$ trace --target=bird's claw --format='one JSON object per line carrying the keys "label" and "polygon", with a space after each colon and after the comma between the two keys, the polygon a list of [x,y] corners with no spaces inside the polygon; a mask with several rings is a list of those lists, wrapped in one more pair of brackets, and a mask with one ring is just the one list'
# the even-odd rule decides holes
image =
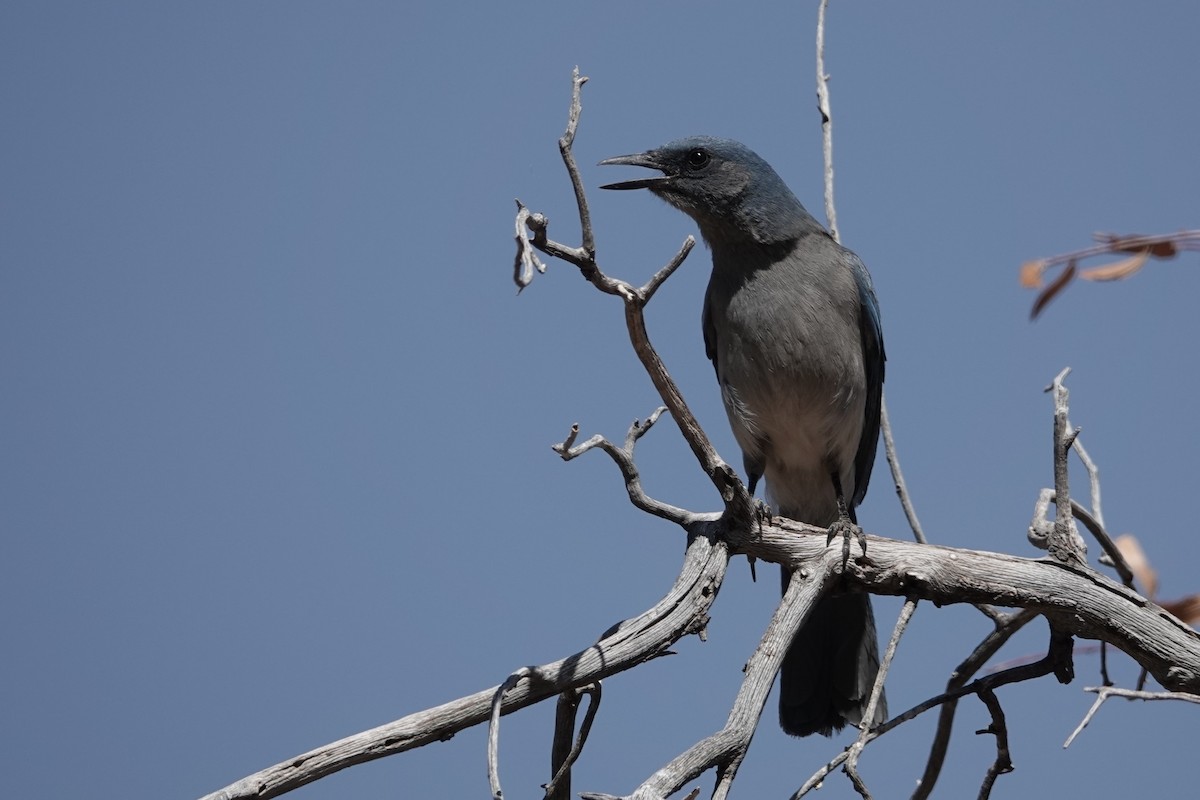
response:
{"label": "bird's claw", "polygon": [[867,550],[867,543],[865,534],[862,528],[847,517],[841,517],[829,527],[827,535],[827,546],[832,543],[834,539],[840,536],[843,542],[842,551],[843,567],[847,564],[850,557],[851,541],[852,537],[857,540],[865,557]]}
{"label": "bird's claw", "polygon": [[758,498],[753,498],[753,508],[754,516],[759,528],[760,534],[764,525],[770,524],[773,515],[771,506],[763,500]]}

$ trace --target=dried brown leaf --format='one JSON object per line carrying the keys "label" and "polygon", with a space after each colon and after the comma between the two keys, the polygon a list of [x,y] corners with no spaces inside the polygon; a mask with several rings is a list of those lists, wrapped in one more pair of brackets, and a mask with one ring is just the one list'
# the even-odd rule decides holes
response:
{"label": "dried brown leaf", "polygon": [[1157,573],[1151,566],[1145,553],[1136,537],[1130,534],[1123,534],[1115,538],[1114,543],[1133,573],[1137,583],[1148,598],[1153,598],[1157,591]]}
{"label": "dried brown leaf", "polygon": [[1026,262],[1021,266],[1019,274],[1019,282],[1022,288],[1040,288],[1043,283],[1043,276],[1048,264],[1047,260],[1042,259]]}
{"label": "dried brown leaf", "polygon": [[1200,620],[1200,594],[1193,594],[1180,599],[1162,604],[1163,608],[1186,623],[1193,624]]}
{"label": "dried brown leaf", "polygon": [[1178,252],[1178,248],[1173,236],[1166,236],[1156,239],[1139,236],[1128,236],[1126,237],[1112,237],[1108,239],[1112,252],[1126,252],[1133,253],[1144,251],[1157,258],[1173,258]]}
{"label": "dried brown leaf", "polygon": [[1073,258],[1056,279],[1041,292],[1034,302],[1031,312],[1031,319],[1036,318],[1050,301],[1074,278],[1077,271],[1076,263]]}
{"label": "dried brown leaf", "polygon": [[1094,281],[1108,281],[1124,279],[1129,277],[1141,269],[1149,258],[1149,250],[1144,249],[1130,258],[1081,271],[1078,275],[1084,279]]}

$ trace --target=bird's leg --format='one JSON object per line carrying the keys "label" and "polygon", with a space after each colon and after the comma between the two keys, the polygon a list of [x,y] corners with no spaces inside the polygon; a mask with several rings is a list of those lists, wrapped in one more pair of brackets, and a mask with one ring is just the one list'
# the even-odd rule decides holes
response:
{"label": "bird's leg", "polygon": [[[748,490],[752,500],[754,518],[757,522],[760,538],[764,525],[769,525],[772,517],[772,508],[765,500],[754,497],[756,486],[760,476],[750,469],[748,477]],[[756,562],[753,556],[748,556],[748,562],[750,567],[752,582],[756,582]]]}
{"label": "bird's leg", "polygon": [[843,565],[848,562],[850,554],[850,541],[852,537],[858,540],[864,556],[866,555],[867,545],[865,534],[862,529],[857,523],[845,499],[839,474],[836,470],[830,472],[837,500],[838,518],[828,529],[827,544],[831,544],[835,537],[841,536],[843,540]]}
{"label": "bird's leg", "polygon": [[754,498],[754,514],[759,526],[760,533],[764,525],[769,525],[773,516],[773,511],[770,505],[764,500],[758,498]]}

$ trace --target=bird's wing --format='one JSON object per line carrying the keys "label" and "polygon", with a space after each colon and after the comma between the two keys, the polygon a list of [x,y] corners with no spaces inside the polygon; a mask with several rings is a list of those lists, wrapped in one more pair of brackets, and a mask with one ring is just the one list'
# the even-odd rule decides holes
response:
{"label": "bird's wing", "polygon": [[866,385],[866,397],[864,427],[855,458],[855,484],[852,504],[857,506],[865,497],[876,454],[879,434],[886,355],[884,347],[879,308],[870,275],[862,261],[850,251],[846,251],[859,293],[860,309],[860,329]]}
{"label": "bird's wing", "polygon": [[702,313],[702,329],[706,355],[713,364],[719,383],[720,373],[717,358],[717,350],[716,333],[710,308],[712,292],[711,282],[705,296]]}
{"label": "bird's wing", "polygon": [[[736,426],[738,418],[749,418],[747,414],[729,388],[722,381],[716,327],[713,321],[711,309],[712,297],[712,286],[710,282],[705,298],[702,314],[702,329],[706,354],[713,364],[718,383],[722,392],[722,399],[730,418],[730,424]],[[762,447],[757,447],[758,453],[743,450],[743,462],[749,492],[753,495],[759,481],[764,473],[765,466]]]}

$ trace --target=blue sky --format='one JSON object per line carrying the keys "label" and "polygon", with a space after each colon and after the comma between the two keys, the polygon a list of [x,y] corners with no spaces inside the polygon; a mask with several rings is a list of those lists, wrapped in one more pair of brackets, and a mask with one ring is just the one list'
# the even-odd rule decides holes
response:
{"label": "blue sky", "polygon": [[[620,307],[557,263],[518,298],[511,283],[513,197],[550,216],[552,236],[570,244],[579,233],[558,150],[574,64],[589,76],[577,152],[589,187],[620,177],[594,162],[699,132],[738,138],[758,150],[821,217],[819,123],[814,100],[814,3],[398,3],[6,3],[0,10],[0,409],[3,767],[12,797],[195,797],[310,748],[500,682],[512,669],[569,655],[664,594],[680,566],[681,532],[630,508],[612,464],[598,455],[563,465],[549,449],[573,424],[616,438],[659,403],[625,342]],[[889,353],[887,395],[904,467],[929,538],[940,543],[1036,556],[1024,538],[1037,490],[1051,482],[1049,380],[1069,364],[1073,418],[1102,470],[1109,527],[1141,537],[1168,597],[1195,590],[1200,544],[1188,529],[1199,433],[1194,344],[1200,337],[1196,254],[1151,265],[1125,284],[1073,286],[1034,324],[1016,274],[1022,261],[1087,245],[1091,232],[1158,233],[1196,227],[1200,182],[1195,3],[906,4],[865,1],[831,8],[828,31],[840,232],[874,272]],[[722,722],[777,596],[774,579],[754,583],[736,562],[714,611],[707,641],[607,681],[603,707],[576,777],[575,789],[622,793]],[[1097,657],[1082,652],[1071,687],[1045,680],[1003,690],[1017,772],[1000,778],[997,797],[1177,795],[1190,785],[1196,710],[1180,705],[1110,703],[1069,751],[1060,745],[1090,704]],[[301,798],[467,797],[487,792],[483,729],[342,773],[295,793]],[[724,457],[738,460],[698,331],[708,255],[700,247],[649,308],[650,334]],[[649,195],[591,192],[600,260],[609,273],[640,283],[671,256],[693,224]],[[920,607],[888,686],[893,711],[926,699],[987,630],[974,609]],[[734,790],[738,797],[785,797],[845,742],[784,737],[770,720],[762,726]],[[649,492],[678,506],[715,510],[719,503],[669,421],[642,442],[639,461]],[[553,708],[546,704],[505,720],[502,773],[509,796],[535,796],[546,778]],[[921,771],[933,717],[879,740],[862,766],[878,797],[905,796]],[[981,706],[964,702],[939,797],[973,796],[993,753]],[[883,469],[858,516],[872,533],[909,535]],[[1040,653],[1046,637],[1040,622],[1003,652],[1001,660]],[[876,600],[881,629],[890,630],[900,602]],[[833,776],[821,797],[852,797],[848,782]],[[1113,677],[1131,685],[1137,670],[1118,655]]]}

